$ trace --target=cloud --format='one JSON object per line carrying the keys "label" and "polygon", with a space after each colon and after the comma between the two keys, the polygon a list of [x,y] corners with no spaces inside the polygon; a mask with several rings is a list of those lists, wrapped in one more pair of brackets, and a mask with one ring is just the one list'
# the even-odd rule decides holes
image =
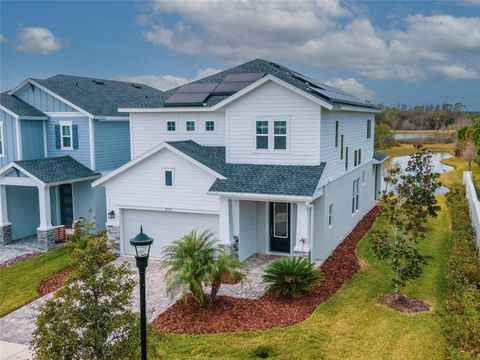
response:
{"label": "cloud", "polygon": [[372,101],[375,96],[374,91],[370,90],[353,78],[342,79],[340,78],[334,78],[336,79],[324,82],[328,85],[335,87],[344,91],[349,94],[353,95],[361,99]]}
{"label": "cloud", "polygon": [[7,41],[7,39],[4,35],[0,33],[0,43],[3,43]]}
{"label": "cloud", "polygon": [[459,80],[476,79],[480,77],[476,69],[453,65],[440,65],[438,66],[432,66],[431,69],[434,72],[438,73],[441,77],[446,78],[452,80]]}
{"label": "cloud", "polygon": [[25,53],[36,53],[46,55],[58,51],[62,47],[58,38],[55,37],[53,33],[49,30],[45,28],[39,27],[28,27],[20,29],[17,35],[17,51]]}
{"label": "cloud", "polygon": [[[448,66],[470,69],[466,74],[474,75],[480,73],[480,17],[457,17],[449,15],[430,15],[415,14],[402,19],[396,27],[380,28],[374,25],[365,11],[360,11],[353,5],[334,0],[326,1],[303,0],[292,2],[281,1],[223,0],[201,1],[187,0],[181,2],[157,1],[152,4],[150,13],[141,15],[145,39],[152,44],[190,55],[202,54],[215,55],[230,63],[235,64],[258,57],[281,62],[299,63],[324,69],[356,72],[365,77],[376,79],[398,79],[415,83],[433,76],[454,79],[448,71],[438,70]],[[165,17],[173,15],[180,20],[173,24],[164,22]]]}
{"label": "cloud", "polygon": [[186,83],[200,79],[216,73],[222,70],[211,68],[205,68],[198,71],[196,75],[193,79],[187,79],[187,78],[170,75],[149,75],[131,76],[121,75],[117,77],[117,80],[145,84],[158,89],[163,90],[168,90],[177,87]]}

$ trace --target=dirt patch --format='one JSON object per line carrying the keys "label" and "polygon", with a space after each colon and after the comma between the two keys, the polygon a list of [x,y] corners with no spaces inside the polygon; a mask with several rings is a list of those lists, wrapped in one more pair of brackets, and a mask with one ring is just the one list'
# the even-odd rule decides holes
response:
{"label": "dirt patch", "polygon": [[74,271],[74,267],[68,267],[53,275],[42,280],[37,287],[37,291],[40,296],[43,296],[47,294],[55,291],[62,287],[67,276]]}
{"label": "dirt patch", "polygon": [[240,283],[240,279],[237,279],[227,275],[226,275],[222,277],[221,282],[223,284],[228,284],[232,285]]}
{"label": "dirt patch", "polygon": [[214,333],[242,331],[287,326],[303,321],[311,314],[318,305],[330,297],[349,279],[361,268],[355,253],[355,247],[358,242],[370,229],[379,213],[378,208],[374,208],[359,222],[355,228],[320,267],[324,275],[324,281],[311,292],[294,299],[278,298],[268,292],[261,298],[257,300],[240,299],[222,296],[218,297],[216,304],[211,307],[201,308],[190,298],[186,303],[181,299],[154,320],[153,324],[156,329],[160,331],[188,334]]}
{"label": "dirt patch", "polygon": [[423,301],[415,298],[402,295],[400,297],[397,301],[393,294],[388,294],[381,299],[380,303],[385,306],[393,309],[399,312],[411,314],[421,312],[427,312],[431,309],[429,305]]}
{"label": "dirt patch", "polygon": [[0,269],[8,267],[17,263],[23,262],[23,261],[36,257],[43,253],[41,252],[33,252],[27,254],[16,257],[5,262],[1,264],[0,265]]}

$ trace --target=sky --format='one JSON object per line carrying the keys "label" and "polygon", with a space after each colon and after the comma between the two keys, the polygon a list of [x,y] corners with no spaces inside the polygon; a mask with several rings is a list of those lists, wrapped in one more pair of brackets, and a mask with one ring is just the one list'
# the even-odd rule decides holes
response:
{"label": "sky", "polygon": [[26,78],[43,78],[58,74],[65,74],[140,82],[165,90],[256,58],[274,61],[362,98],[389,105],[407,104],[452,103],[461,102],[471,111],[480,110],[480,0],[456,1],[373,1],[349,2],[336,0],[286,1],[221,0],[211,1],[192,0],[188,1],[8,1],[0,0],[0,89],[4,91],[14,87]]}

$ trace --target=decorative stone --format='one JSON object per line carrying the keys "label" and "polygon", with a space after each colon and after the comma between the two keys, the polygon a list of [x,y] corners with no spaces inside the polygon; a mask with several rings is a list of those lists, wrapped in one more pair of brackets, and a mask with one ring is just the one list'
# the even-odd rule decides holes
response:
{"label": "decorative stone", "polygon": [[308,260],[310,260],[311,256],[311,252],[309,251],[294,251],[294,256],[296,257],[300,257],[304,258]]}
{"label": "decorative stone", "polygon": [[7,225],[0,226],[0,245],[5,245],[9,244],[13,242],[12,235],[12,225],[10,224],[5,224]]}
{"label": "decorative stone", "polygon": [[107,228],[107,241],[108,249],[112,250],[115,255],[119,256],[120,254],[120,227],[118,226],[108,225]]}
{"label": "decorative stone", "polygon": [[55,239],[56,237],[56,229],[54,228],[49,228],[51,229],[43,230],[37,230],[37,236],[39,248],[43,250],[48,250],[53,248],[56,247]]}
{"label": "decorative stone", "polygon": [[238,257],[239,245],[239,238],[238,236],[234,236],[234,241],[228,244],[219,244],[218,247],[223,250],[227,252],[228,254],[233,255]]}

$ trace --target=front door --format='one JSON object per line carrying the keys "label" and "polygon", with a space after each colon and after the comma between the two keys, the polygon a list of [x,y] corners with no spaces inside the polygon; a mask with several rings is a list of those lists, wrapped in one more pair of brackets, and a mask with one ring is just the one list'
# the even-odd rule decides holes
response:
{"label": "front door", "polygon": [[72,184],[64,184],[59,186],[60,207],[61,221],[61,225],[72,225],[73,221],[73,199]]}
{"label": "front door", "polygon": [[291,253],[290,238],[290,204],[283,202],[271,202],[270,205],[270,251],[275,252]]}

